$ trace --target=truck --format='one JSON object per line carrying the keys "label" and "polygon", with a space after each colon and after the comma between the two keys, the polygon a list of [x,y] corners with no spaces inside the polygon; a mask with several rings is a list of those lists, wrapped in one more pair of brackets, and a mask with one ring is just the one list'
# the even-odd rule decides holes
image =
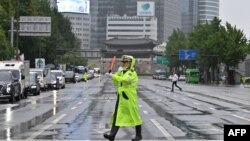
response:
{"label": "truck", "polygon": [[51,77],[50,72],[51,72],[50,68],[32,68],[31,67],[30,72],[37,72],[38,76],[38,81],[39,79],[40,86],[42,90],[47,90],[51,85]]}
{"label": "truck", "polygon": [[14,78],[18,80],[21,86],[21,89],[19,95],[17,96],[17,100],[20,100],[22,98],[27,98],[28,94],[29,85],[30,81],[29,79],[30,79],[29,73],[30,69],[30,64],[29,60],[26,60],[22,61],[0,61],[0,70],[7,70],[11,71]]}

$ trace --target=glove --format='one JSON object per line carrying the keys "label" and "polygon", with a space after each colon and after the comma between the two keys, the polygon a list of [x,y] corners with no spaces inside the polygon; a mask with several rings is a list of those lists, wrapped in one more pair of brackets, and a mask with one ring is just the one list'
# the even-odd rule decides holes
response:
{"label": "glove", "polygon": [[118,69],[118,73],[119,72],[123,71],[123,67],[120,66]]}
{"label": "glove", "polygon": [[107,73],[109,72],[105,73],[105,76],[109,78],[113,78],[112,77],[113,74],[111,73]]}

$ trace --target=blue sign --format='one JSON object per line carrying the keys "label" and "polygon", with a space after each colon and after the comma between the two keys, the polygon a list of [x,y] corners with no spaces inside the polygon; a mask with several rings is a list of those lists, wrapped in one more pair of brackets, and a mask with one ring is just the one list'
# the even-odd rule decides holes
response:
{"label": "blue sign", "polygon": [[179,50],[179,60],[196,60],[196,55],[197,57],[198,51],[197,50]]}

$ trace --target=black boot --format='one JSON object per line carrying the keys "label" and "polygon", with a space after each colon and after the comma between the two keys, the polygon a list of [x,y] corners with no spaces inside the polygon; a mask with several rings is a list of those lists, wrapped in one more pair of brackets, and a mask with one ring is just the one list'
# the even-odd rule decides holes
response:
{"label": "black boot", "polygon": [[135,127],[136,131],[136,137],[131,140],[133,141],[138,141],[142,140],[141,129],[141,125],[138,125]]}
{"label": "black boot", "polygon": [[116,135],[119,129],[119,126],[112,126],[110,133],[110,135],[106,134],[106,133],[102,136],[105,136],[103,137],[109,140],[110,141],[114,141]]}

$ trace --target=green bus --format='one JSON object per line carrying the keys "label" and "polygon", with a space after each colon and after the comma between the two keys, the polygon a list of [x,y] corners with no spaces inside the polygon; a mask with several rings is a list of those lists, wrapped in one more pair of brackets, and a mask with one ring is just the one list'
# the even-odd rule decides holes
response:
{"label": "green bus", "polygon": [[200,74],[199,69],[195,68],[189,68],[187,69],[186,70],[186,80],[185,78],[186,83],[199,83],[200,79],[199,76]]}

